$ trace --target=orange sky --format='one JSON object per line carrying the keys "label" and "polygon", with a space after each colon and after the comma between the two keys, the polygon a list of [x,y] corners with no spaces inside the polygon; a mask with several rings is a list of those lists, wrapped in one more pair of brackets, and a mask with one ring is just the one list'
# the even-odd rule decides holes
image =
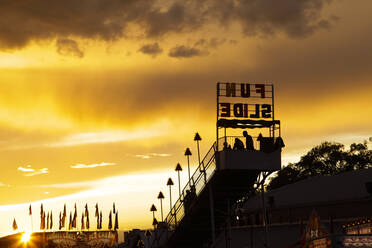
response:
{"label": "orange sky", "polygon": [[[20,227],[29,228],[27,213],[28,204],[32,202],[36,213],[42,200],[48,209],[62,209],[64,201],[71,207],[76,200],[81,210],[87,201],[93,214],[94,202],[99,202],[107,214],[114,200],[119,208],[121,229],[148,227],[151,223],[151,214],[148,210],[152,203],[158,203],[156,197],[159,189],[166,193],[165,183],[169,176],[176,176],[174,169],[177,162],[185,165],[184,149],[189,146],[195,154],[196,147],[192,139],[195,132],[199,132],[203,139],[201,146],[202,153],[207,151],[215,139],[215,89],[217,81],[228,81],[260,83],[270,81],[274,83],[276,92],[276,117],[282,121],[282,135],[286,144],[282,162],[295,161],[308,149],[324,141],[334,141],[346,143],[361,142],[372,136],[372,61],[372,35],[370,31],[370,1],[329,1],[315,0],[307,1],[285,0],[279,4],[276,0],[222,1],[181,1],[171,0],[105,1],[99,0],[92,4],[87,1],[68,0],[62,5],[57,1],[36,0],[31,7],[27,1],[4,1],[0,5],[0,163],[2,170],[0,177],[0,236],[9,233],[13,216],[17,217]],[[196,165],[196,155],[191,162]]]}

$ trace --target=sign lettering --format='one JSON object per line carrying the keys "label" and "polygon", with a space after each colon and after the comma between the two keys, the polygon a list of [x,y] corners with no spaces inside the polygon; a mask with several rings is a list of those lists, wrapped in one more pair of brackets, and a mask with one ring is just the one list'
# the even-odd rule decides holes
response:
{"label": "sign lettering", "polygon": [[[218,90],[218,97],[224,101],[219,102],[219,117],[228,118],[247,118],[258,119],[262,118],[265,119],[272,118],[272,105],[270,104],[272,99],[272,86],[263,84],[235,83],[220,83]],[[232,98],[239,98],[243,100],[239,101],[228,100]]]}

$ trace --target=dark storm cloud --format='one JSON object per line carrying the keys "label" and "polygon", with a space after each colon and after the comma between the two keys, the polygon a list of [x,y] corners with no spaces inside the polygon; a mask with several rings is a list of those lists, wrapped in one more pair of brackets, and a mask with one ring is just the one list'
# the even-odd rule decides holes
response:
{"label": "dark storm cloud", "polygon": [[69,39],[58,39],[56,43],[57,48],[57,52],[62,55],[67,56],[75,56],[80,58],[84,57],[84,52],[80,50],[80,49],[77,42],[73,40]]}
{"label": "dark storm cloud", "polygon": [[190,47],[183,45],[178,45],[180,46],[176,46],[170,49],[169,53],[169,57],[178,58],[191,58],[191,57],[207,55],[208,54],[207,52],[195,47]]}
{"label": "dark storm cloud", "polygon": [[161,54],[163,50],[156,41],[155,43],[143,45],[138,51],[148,55],[152,55],[150,56],[155,57],[160,54]]}
{"label": "dark storm cloud", "polygon": [[330,3],[330,0],[319,0],[303,1],[283,0],[279,1],[275,0],[238,0],[236,5],[229,4],[230,1],[223,1],[225,7],[224,10],[226,12],[230,11],[234,14],[226,18],[235,18],[241,23],[245,34],[251,36],[263,34],[264,35],[271,35],[280,31],[285,33],[289,36],[295,38],[300,37],[304,37],[311,34],[316,30],[322,28],[328,28],[332,25],[333,18],[322,18],[320,12],[326,3]]}
{"label": "dark storm cloud", "polygon": [[[32,1],[20,0],[2,0],[0,4],[0,49],[11,49],[24,47],[31,41],[46,40],[64,37],[72,37],[110,41],[120,38],[127,38],[142,34],[146,37],[158,37],[170,33],[177,33],[199,29],[206,23],[214,22],[227,26],[234,21],[241,24],[246,35],[273,34],[279,32],[283,32],[292,37],[302,37],[310,34],[320,28],[329,28],[331,22],[327,19],[321,17],[320,12],[328,1],[318,0],[299,1],[295,0],[226,0],[216,1],[212,0],[196,1],[167,1],[167,8],[161,8],[161,2],[142,0],[113,0],[109,1],[101,0],[67,0],[63,1],[55,0],[36,0]],[[127,27],[133,24],[139,25],[138,34],[130,34]]]}
{"label": "dark storm cloud", "polygon": [[195,46],[199,47],[210,48],[216,48],[225,43],[226,41],[226,39],[212,38],[210,39],[199,39],[196,43],[195,41]]}
{"label": "dark storm cloud", "polygon": [[196,41],[193,46],[183,45],[178,45],[170,49],[169,53],[168,54],[169,57],[180,58],[189,58],[199,56],[204,56],[209,54],[209,50],[212,49],[216,49],[220,46],[224,44],[226,41],[226,39],[222,39],[216,38],[204,39],[204,38]]}

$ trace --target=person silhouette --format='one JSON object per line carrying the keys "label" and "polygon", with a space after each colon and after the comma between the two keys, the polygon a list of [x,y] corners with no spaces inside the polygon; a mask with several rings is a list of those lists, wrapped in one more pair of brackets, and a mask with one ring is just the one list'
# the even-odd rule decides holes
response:
{"label": "person silhouette", "polygon": [[243,135],[246,139],[246,149],[249,150],[254,150],[253,141],[252,137],[246,132],[248,131],[243,131]]}
{"label": "person silhouette", "polygon": [[234,145],[233,150],[244,150],[244,145],[242,141],[238,138],[235,138],[235,142]]}

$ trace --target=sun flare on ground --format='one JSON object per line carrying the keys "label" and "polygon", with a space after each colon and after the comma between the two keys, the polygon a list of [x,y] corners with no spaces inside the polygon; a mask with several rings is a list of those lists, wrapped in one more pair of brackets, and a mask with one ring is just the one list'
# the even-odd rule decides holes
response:
{"label": "sun flare on ground", "polygon": [[27,231],[23,233],[21,239],[22,242],[24,243],[28,243],[31,239],[31,235],[32,233]]}

